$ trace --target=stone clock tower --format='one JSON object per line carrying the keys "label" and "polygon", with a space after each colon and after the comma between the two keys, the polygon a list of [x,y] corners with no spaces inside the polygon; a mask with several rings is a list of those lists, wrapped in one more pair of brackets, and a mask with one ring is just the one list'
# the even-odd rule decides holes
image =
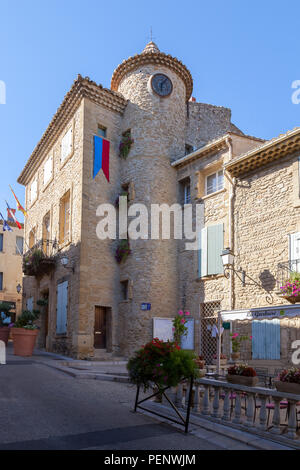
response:
{"label": "stone clock tower", "polygon": [[[176,172],[170,165],[171,161],[185,154],[186,104],[192,93],[193,82],[190,72],[179,60],[161,52],[154,43],[150,42],[141,54],[131,57],[118,66],[113,75],[110,88],[122,94],[128,101],[123,120],[122,133],[130,129],[134,143],[127,159],[122,161],[121,176],[121,184],[131,184],[130,203],[142,203],[147,206],[149,215],[149,240],[130,241],[131,254],[121,267],[120,280],[128,280],[130,301],[121,304],[119,320],[119,334],[121,351],[128,355],[139,346],[152,339],[153,329],[153,317],[173,317],[179,308],[178,289],[177,240],[151,240],[150,222],[151,204],[166,204],[171,205],[178,202]],[[141,303],[151,303],[151,310],[145,312],[141,308]]]}

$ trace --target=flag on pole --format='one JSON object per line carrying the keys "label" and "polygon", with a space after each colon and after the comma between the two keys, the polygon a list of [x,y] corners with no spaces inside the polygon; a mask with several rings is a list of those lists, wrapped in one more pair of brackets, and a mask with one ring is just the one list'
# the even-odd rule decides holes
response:
{"label": "flag on pole", "polygon": [[14,212],[9,206],[7,202],[8,201],[5,201],[7,205],[7,211],[9,218],[13,220],[16,224],[19,229],[22,230],[22,226],[21,225],[16,218]]}
{"label": "flag on pole", "polygon": [[0,215],[3,221],[3,231],[8,231],[12,232],[13,230],[8,224],[5,220],[1,212],[0,211]]}
{"label": "flag on pole", "polygon": [[99,172],[101,168],[108,182],[109,182],[109,158],[110,146],[110,142],[98,136],[94,135],[94,157],[93,176],[94,179]]}
{"label": "flag on pole", "polygon": [[23,213],[25,217],[26,216],[28,215],[24,208],[23,208],[14,192],[10,185],[9,186],[12,192],[17,203],[17,209]]}
{"label": "flag on pole", "polygon": [[13,215],[15,216],[16,210],[17,209],[8,209],[7,207],[7,222],[14,222]]}

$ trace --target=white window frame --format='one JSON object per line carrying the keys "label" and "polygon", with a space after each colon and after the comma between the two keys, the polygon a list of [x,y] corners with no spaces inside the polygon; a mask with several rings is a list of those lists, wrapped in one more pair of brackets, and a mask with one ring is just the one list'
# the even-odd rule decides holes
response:
{"label": "white window frame", "polygon": [[[43,170],[43,179],[44,187],[46,187],[48,183],[52,180],[53,176],[53,154],[50,154],[45,162]],[[46,174],[46,170],[47,168],[50,172],[50,175],[47,180],[45,178]]]}
{"label": "white window frame", "polygon": [[[183,186],[184,196],[184,204],[191,204],[191,185],[190,180],[189,180],[185,182]],[[189,197],[187,197],[187,188],[189,188]]]}
{"label": "white window frame", "polygon": [[[32,204],[37,200],[38,194],[38,183],[37,176],[32,182],[30,186],[30,204]],[[35,193],[33,196],[33,187],[34,183],[36,185],[35,188]]]}
{"label": "white window frame", "polygon": [[[205,195],[207,196],[215,193],[224,189],[224,170],[222,169],[215,171],[214,172],[210,174],[205,177]],[[216,175],[216,179],[217,185],[216,183],[217,188],[216,191],[215,191],[208,193],[208,190],[207,181],[209,177],[214,176],[212,175]],[[219,173],[223,172],[223,184],[222,188],[218,188],[218,185]]]}
{"label": "white window frame", "polygon": [[[60,150],[60,161],[62,166],[64,165],[71,156],[73,154],[74,140],[73,123],[72,125],[68,127],[67,131],[64,134],[61,141]],[[67,153],[65,154],[63,153],[65,148]],[[70,146],[69,150],[68,151],[68,146]]]}

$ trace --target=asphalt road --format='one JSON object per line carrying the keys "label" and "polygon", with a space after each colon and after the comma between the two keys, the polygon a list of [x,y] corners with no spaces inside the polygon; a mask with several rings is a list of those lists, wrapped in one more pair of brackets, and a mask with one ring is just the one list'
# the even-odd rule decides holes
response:
{"label": "asphalt road", "polygon": [[168,425],[158,422],[147,416],[131,412],[136,390],[128,384],[75,379],[53,369],[30,360],[9,356],[7,365],[0,365],[0,450],[10,449],[43,450],[78,450],[83,449],[130,450],[208,450],[221,449],[221,447],[207,440],[191,435],[185,435]]}

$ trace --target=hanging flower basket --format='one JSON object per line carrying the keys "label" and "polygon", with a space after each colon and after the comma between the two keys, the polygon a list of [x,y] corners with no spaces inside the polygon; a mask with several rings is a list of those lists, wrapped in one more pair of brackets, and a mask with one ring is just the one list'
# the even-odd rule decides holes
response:
{"label": "hanging flower basket", "polygon": [[280,293],[281,297],[293,304],[300,302],[300,273],[294,272],[296,273],[291,273],[289,280],[284,283],[280,288]]}
{"label": "hanging flower basket", "polygon": [[119,154],[120,158],[126,159],[128,156],[130,152],[131,147],[134,142],[134,141],[131,137],[131,131],[129,130],[123,133],[121,142],[119,148]]}

